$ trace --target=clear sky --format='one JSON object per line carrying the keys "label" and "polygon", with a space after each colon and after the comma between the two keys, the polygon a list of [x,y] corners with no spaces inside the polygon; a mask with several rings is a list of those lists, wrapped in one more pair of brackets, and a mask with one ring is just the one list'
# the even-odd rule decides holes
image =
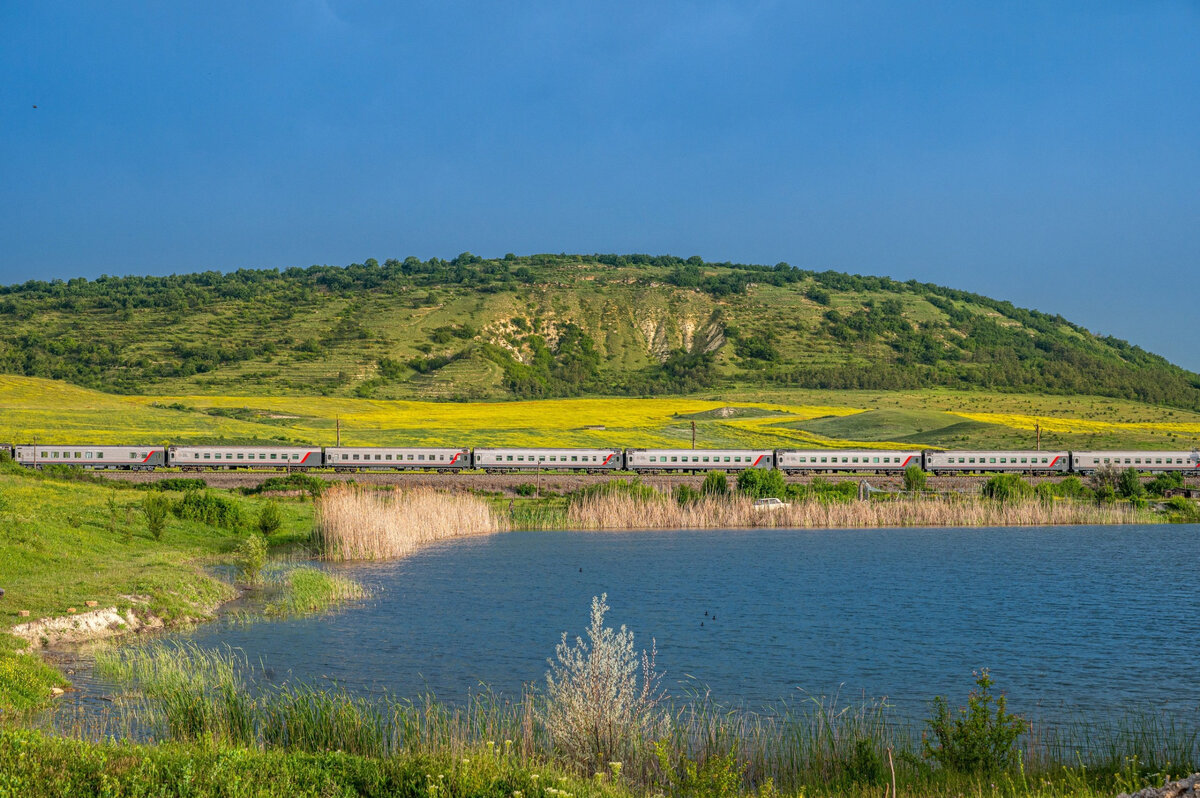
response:
{"label": "clear sky", "polygon": [[1095,331],[1125,338],[1198,370],[1197,308],[1200,297],[1200,2],[1151,0],[1056,2],[726,2],[659,0],[635,2],[351,2],[64,2],[0,3],[0,283],[61,277],[349,263],[367,258],[551,252],[645,252],[848,271],[941,283],[1067,316]]}

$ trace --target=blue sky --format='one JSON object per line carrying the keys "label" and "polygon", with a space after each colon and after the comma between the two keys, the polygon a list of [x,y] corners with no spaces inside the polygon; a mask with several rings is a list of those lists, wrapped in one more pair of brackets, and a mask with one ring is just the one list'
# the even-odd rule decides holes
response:
{"label": "blue sky", "polygon": [[372,258],[549,252],[644,252],[833,269],[942,283],[1063,315],[1102,334],[1114,334],[1200,370],[1195,324],[1200,266],[1200,3],[1183,1],[939,3],[823,2],[344,2],[6,3],[0,6],[0,283],[61,277],[347,263]]}

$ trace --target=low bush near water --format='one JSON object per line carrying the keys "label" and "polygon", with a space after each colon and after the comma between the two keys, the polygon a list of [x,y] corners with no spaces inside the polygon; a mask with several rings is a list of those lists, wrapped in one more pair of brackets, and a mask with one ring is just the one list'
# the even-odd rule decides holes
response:
{"label": "low bush near water", "polygon": [[236,502],[207,490],[188,490],[185,494],[172,508],[175,515],[181,519],[195,521],[226,529],[237,529],[245,523],[240,507]]}

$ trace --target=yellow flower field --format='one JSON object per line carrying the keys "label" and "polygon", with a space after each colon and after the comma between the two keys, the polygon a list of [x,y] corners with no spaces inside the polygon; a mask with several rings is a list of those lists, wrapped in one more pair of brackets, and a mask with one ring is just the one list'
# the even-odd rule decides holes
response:
{"label": "yellow flower field", "polygon": [[333,445],[339,421],[343,444],[488,446],[499,445],[662,447],[690,447],[693,420],[699,447],[816,448],[858,447],[873,448],[1032,448],[1034,424],[1040,424],[1044,447],[1190,449],[1200,443],[1200,414],[1108,399],[911,391],[894,393],[778,391],[751,401],[699,397],[554,399],[537,401],[451,403],[292,396],[122,396],[106,394],[54,380],[0,375],[0,442],[127,443],[154,444],[233,441]]}

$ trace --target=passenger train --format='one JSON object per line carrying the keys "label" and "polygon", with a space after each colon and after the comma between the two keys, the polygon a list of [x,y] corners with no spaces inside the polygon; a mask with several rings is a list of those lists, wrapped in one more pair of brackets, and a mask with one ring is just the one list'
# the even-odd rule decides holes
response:
{"label": "passenger train", "polygon": [[143,446],[43,444],[1,446],[18,464],[36,469],[48,465],[69,465],[92,469],[152,470],[164,467],[192,471],[223,469],[331,469],[337,471],[425,471],[452,472],[473,469],[491,473],[533,471],[679,473],[774,468],[788,474],[863,473],[897,473],[914,464],[935,474],[1010,472],[1030,474],[1089,474],[1105,466],[1152,472],[1181,471],[1200,475],[1200,451],[1183,451],[909,450],[852,449],[713,449],[406,447]]}

